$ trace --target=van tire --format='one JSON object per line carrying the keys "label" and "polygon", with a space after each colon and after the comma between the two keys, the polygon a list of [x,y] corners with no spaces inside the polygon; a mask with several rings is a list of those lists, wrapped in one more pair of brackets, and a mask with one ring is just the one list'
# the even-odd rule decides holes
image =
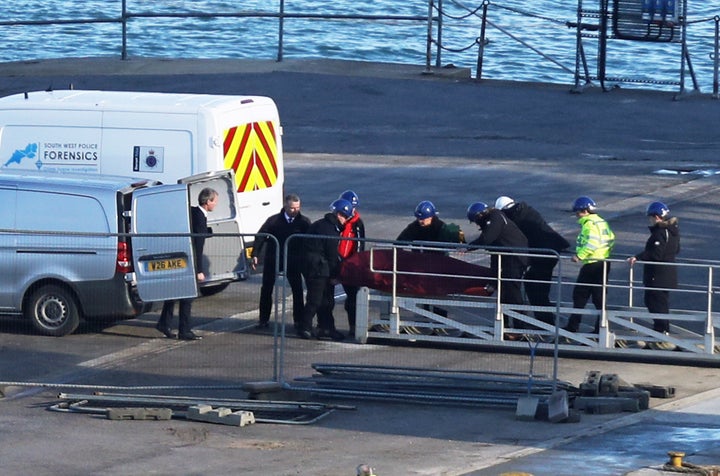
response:
{"label": "van tire", "polygon": [[30,320],[37,331],[44,335],[53,336],[62,336],[73,333],[79,325],[80,318],[78,306],[72,293],[59,285],[43,285],[32,292],[24,308],[24,316]]}
{"label": "van tire", "polygon": [[224,283],[208,286],[200,287],[199,291],[200,295],[205,296],[211,296],[220,293],[228,287],[229,283]]}

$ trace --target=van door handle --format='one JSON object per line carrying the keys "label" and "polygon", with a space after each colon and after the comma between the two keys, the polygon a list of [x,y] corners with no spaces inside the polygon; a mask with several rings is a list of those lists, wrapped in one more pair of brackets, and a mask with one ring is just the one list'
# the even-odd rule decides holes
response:
{"label": "van door handle", "polygon": [[266,206],[270,205],[270,202],[269,201],[265,202],[262,202],[263,207],[264,206]]}

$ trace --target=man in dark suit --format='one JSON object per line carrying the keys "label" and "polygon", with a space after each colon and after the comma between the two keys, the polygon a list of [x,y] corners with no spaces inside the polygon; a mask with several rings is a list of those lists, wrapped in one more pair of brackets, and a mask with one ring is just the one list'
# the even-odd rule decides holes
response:
{"label": "man in dark suit", "polygon": [[[192,240],[196,277],[199,282],[205,281],[205,277],[201,265],[206,235],[212,232],[207,225],[207,213],[212,212],[217,204],[218,192],[211,188],[203,188],[199,194],[198,199],[199,207],[191,207],[191,226]],[[178,338],[182,340],[198,340],[202,337],[192,332],[190,323],[193,298],[179,299],[179,311]],[[170,323],[173,317],[173,311],[175,300],[169,300],[164,302],[160,317],[155,328],[168,338],[174,338],[175,336],[170,327]]]}
{"label": "man in dark suit", "polygon": [[[283,209],[279,213],[269,217],[259,230],[258,234],[268,234],[274,236],[277,240],[279,251],[275,249],[275,241],[265,236],[257,236],[252,254],[252,266],[255,270],[259,261],[259,257],[263,257],[263,271],[259,307],[259,321],[256,327],[261,329],[269,327],[272,304],[272,296],[276,278],[276,267],[282,273],[283,271],[292,290],[293,302],[293,318],[296,331],[302,326],[302,316],[304,305],[304,296],[301,272],[302,258],[302,241],[298,239],[291,240],[288,246],[287,269],[283,270],[285,260],[285,244],[290,235],[306,233],[311,223],[309,219],[301,214],[301,202],[299,196],[295,194],[289,194],[285,196]],[[276,254],[280,256],[276,264]]]}

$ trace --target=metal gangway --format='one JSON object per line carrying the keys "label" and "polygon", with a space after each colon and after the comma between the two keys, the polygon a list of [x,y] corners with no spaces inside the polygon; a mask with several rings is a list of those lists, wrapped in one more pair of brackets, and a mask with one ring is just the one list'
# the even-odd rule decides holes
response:
{"label": "metal gangway", "polygon": [[[632,268],[624,259],[610,259],[605,262],[607,281],[603,286],[603,306],[596,310],[590,301],[584,309],[574,309],[570,298],[580,264],[571,263],[569,255],[560,255],[548,250],[546,256],[560,258],[552,283],[550,299],[556,305],[549,307],[503,303],[501,293],[503,277],[495,277],[494,294],[487,296],[470,295],[426,296],[406,295],[397,287],[386,293],[362,287],[358,296],[356,338],[360,342],[402,341],[412,343],[448,343],[479,348],[527,349],[528,341],[535,342],[539,350],[586,354],[597,353],[604,356],[656,358],[720,363],[715,333],[720,323],[713,301],[718,288],[715,275],[719,262],[682,262],[665,264],[677,267],[680,281],[678,289],[671,290],[671,314],[650,314],[643,305],[641,271],[643,262],[639,261]],[[465,249],[458,247],[449,251],[452,257],[487,266],[491,255],[497,255],[500,269],[504,258],[520,254],[527,255],[529,251],[505,251],[498,249]],[[371,272],[388,276],[396,283],[404,275],[413,274],[416,279],[439,277],[450,280],[473,278],[449,273],[425,274],[404,270],[395,261],[392,266],[377,267],[371,258]],[[582,324],[578,333],[564,330],[568,315],[582,314]],[[666,319],[671,321],[671,331],[668,335],[653,330],[652,319]],[[379,244],[369,249],[371,255],[381,250],[400,250],[400,246]],[[538,312],[552,313],[557,319],[551,324],[535,317]],[[513,321],[513,328],[506,327],[507,316]],[[596,334],[592,329],[597,319],[599,330]],[[448,247],[436,249],[448,253]]]}

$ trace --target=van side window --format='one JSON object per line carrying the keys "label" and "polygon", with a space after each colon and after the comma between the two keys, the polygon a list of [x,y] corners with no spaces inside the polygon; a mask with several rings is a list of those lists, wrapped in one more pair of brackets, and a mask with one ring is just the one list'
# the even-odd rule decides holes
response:
{"label": "van side window", "polygon": [[0,229],[14,229],[15,227],[16,194],[16,189],[0,189],[0,207]]}
{"label": "van side window", "polygon": [[17,195],[17,207],[16,228],[22,230],[62,232],[108,233],[110,229],[105,214],[101,205],[95,198],[86,196],[20,190]]}
{"label": "van side window", "polygon": [[232,183],[224,179],[224,177],[220,177],[212,180],[207,180],[200,183],[195,183],[190,185],[190,191],[191,205],[197,206],[197,199],[198,195],[203,188],[208,187],[215,189],[218,193],[220,197],[218,201],[217,205],[212,214],[208,216],[208,223],[231,220],[237,216],[235,191],[232,187]]}

